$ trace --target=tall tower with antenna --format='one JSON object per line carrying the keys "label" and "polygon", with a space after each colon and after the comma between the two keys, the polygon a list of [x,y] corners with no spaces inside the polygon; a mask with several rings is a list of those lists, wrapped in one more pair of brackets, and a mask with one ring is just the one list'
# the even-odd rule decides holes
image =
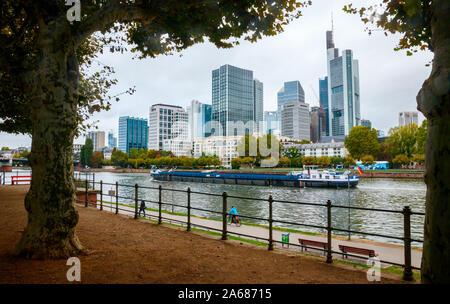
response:
{"label": "tall tower with antenna", "polygon": [[349,134],[351,128],[360,124],[360,103],[359,80],[359,75],[358,60],[353,59],[353,51],[348,49],[342,51],[342,55],[339,55],[339,49],[335,47],[334,38],[334,23],[333,16],[331,13],[331,30],[326,32],[327,61],[328,111],[328,136],[338,137],[342,138]]}

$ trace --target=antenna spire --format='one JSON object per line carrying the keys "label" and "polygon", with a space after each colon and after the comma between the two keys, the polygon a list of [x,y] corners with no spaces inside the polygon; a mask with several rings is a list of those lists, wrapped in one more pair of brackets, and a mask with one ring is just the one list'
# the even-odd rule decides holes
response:
{"label": "antenna spire", "polygon": [[333,12],[331,12],[331,19],[332,31],[334,31],[333,15]]}

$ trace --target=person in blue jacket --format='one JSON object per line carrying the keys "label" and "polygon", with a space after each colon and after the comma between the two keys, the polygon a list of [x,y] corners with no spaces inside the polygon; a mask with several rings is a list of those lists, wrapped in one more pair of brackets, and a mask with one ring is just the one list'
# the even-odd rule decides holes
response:
{"label": "person in blue jacket", "polygon": [[231,222],[233,223],[237,223],[239,222],[237,209],[236,208],[233,204],[231,209],[229,213],[231,217]]}

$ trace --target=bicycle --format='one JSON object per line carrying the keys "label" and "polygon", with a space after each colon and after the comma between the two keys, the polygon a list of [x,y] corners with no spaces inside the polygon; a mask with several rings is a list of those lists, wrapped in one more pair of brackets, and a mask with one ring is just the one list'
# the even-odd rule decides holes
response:
{"label": "bicycle", "polygon": [[[241,225],[241,221],[239,215],[229,214],[228,217],[229,217],[227,221],[227,224],[230,225],[234,223],[237,227],[240,227]],[[234,222],[233,219],[233,218],[235,218]]]}

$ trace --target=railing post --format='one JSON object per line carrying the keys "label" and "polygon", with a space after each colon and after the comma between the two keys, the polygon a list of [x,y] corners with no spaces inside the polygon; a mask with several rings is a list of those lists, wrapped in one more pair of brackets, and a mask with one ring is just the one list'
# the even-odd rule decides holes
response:
{"label": "railing post", "polygon": [[227,193],[225,192],[223,192],[222,196],[223,200],[222,204],[223,209],[222,216],[223,214],[222,220],[223,224],[222,235],[222,240],[227,240]]}
{"label": "railing post", "polygon": [[329,199],[327,202],[327,258],[326,263],[332,263],[332,240],[331,236],[332,228],[331,230],[332,225],[331,220],[331,202]]}
{"label": "railing post", "polygon": [[188,216],[187,227],[187,231],[190,231],[191,229],[191,221],[190,217],[191,209],[191,191],[190,187],[188,187],[187,192],[187,210]]}
{"label": "railing post", "polygon": [[102,179],[100,182],[100,209],[102,212],[103,208],[103,188]]}
{"label": "railing post", "polygon": [[138,185],[136,182],[135,187],[135,210],[134,219],[137,219],[138,217]]}
{"label": "railing post", "polygon": [[118,182],[116,181],[115,185],[116,189],[116,194],[115,192],[116,196],[115,194],[116,198],[116,209],[115,214],[118,214]]}
{"label": "railing post", "polygon": [[88,182],[86,178],[85,187],[85,207],[88,207]]}
{"label": "railing post", "polygon": [[162,210],[162,187],[160,184],[158,188],[159,190],[159,197],[158,201],[159,209],[158,213],[159,211],[158,220],[158,224],[161,224],[162,222],[162,214],[161,216]]}
{"label": "railing post", "polygon": [[411,264],[411,226],[410,222],[411,210],[409,206],[405,206],[403,209],[404,221],[404,256],[405,262],[403,276],[403,280],[409,281],[413,281],[413,276]]}
{"label": "railing post", "polygon": [[273,250],[273,229],[272,225],[273,221],[273,208],[272,210],[273,199],[271,195],[270,195],[268,200],[269,204],[269,240],[268,249],[269,251]]}

